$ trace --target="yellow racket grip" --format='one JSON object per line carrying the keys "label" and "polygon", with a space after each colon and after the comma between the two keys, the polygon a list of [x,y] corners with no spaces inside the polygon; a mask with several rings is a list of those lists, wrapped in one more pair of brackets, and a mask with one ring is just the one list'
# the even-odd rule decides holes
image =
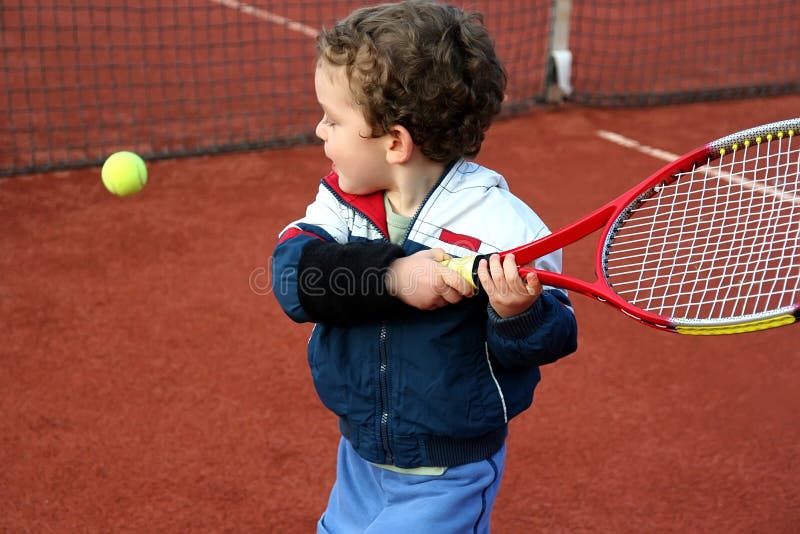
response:
{"label": "yellow racket grip", "polygon": [[480,256],[467,256],[469,257],[453,258],[441,262],[443,265],[455,271],[471,285],[474,289],[478,289],[477,266]]}

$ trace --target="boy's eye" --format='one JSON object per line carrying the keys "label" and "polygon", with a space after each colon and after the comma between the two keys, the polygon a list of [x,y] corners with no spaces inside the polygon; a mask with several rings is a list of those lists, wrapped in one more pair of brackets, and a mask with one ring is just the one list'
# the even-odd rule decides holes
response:
{"label": "boy's eye", "polygon": [[328,118],[327,115],[323,116],[322,123],[326,126],[332,127],[336,124],[329,118]]}

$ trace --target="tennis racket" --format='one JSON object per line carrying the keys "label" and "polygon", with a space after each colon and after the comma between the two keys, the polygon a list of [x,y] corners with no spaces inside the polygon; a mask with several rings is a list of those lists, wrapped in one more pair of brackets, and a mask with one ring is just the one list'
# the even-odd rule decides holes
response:
{"label": "tennis racket", "polygon": [[[794,323],[800,318],[800,141],[792,141],[800,129],[800,117],[755,127],[720,138],[673,161],[624,194],[576,222],[541,239],[500,254],[515,254],[517,264],[525,264],[602,229],[596,250],[595,281],[587,281],[561,274],[519,267],[521,276],[534,270],[543,284],[574,291],[607,303],[647,325],[681,334],[714,335],[757,331]],[[445,263],[478,288],[477,265],[487,255],[451,259]]]}

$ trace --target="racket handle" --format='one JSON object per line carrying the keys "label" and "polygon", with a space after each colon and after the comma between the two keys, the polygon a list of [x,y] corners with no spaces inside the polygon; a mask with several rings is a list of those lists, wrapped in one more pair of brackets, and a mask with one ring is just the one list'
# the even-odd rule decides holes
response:
{"label": "racket handle", "polygon": [[441,262],[443,265],[455,271],[461,276],[475,289],[480,290],[480,284],[477,273],[478,265],[481,259],[488,259],[488,255],[481,255],[479,256],[472,256],[457,258],[452,258]]}

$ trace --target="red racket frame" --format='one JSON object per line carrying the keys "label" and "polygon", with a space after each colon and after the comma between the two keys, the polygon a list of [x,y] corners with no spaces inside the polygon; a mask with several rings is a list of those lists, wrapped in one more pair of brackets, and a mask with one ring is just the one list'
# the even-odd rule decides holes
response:
{"label": "red racket frame", "polygon": [[636,198],[657,185],[671,182],[676,174],[689,171],[698,164],[705,164],[719,157],[719,153],[712,150],[709,144],[695,150],[664,166],[638,185],[580,220],[534,242],[500,253],[501,257],[513,253],[518,264],[525,264],[577,241],[602,228],[595,255],[595,280],[591,282],[562,274],[520,266],[519,271],[522,276],[529,272],[535,272],[542,284],[554,286],[583,294],[614,306],[630,316],[654,327],[675,329],[669,318],[654,314],[631,304],[617,295],[607,282],[602,273],[603,251],[606,238],[620,215]]}

